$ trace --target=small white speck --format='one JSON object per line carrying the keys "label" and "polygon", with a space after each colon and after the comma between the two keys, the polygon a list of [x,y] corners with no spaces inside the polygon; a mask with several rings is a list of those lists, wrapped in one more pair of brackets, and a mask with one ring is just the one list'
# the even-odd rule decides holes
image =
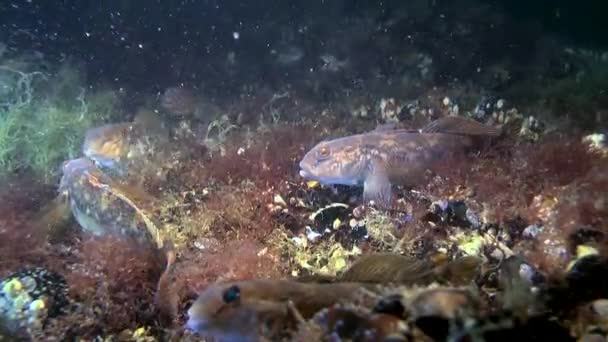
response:
{"label": "small white speck", "polygon": [[503,99],[499,99],[496,104],[497,109],[502,109],[504,107],[505,101]]}
{"label": "small white speck", "polygon": [[143,44],[139,43],[141,44],[138,44],[138,47],[141,49],[143,49]]}
{"label": "small white speck", "polygon": [[322,236],[322,235],[312,230],[313,229],[309,226],[306,226],[306,230],[307,234],[306,233],[307,238],[310,242],[314,242],[315,241],[320,237]]}
{"label": "small white speck", "polygon": [[233,35],[232,33],[234,39],[237,40],[240,38],[240,33],[235,31],[234,33],[233,31]]}
{"label": "small white speck", "polygon": [[92,36],[91,35],[89,32],[85,32],[85,36],[88,37]]}
{"label": "small white speck", "polygon": [[301,246],[305,245],[305,243],[301,237],[294,237],[291,239],[297,246]]}
{"label": "small white speck", "polygon": [[240,147],[237,151],[237,155],[239,155],[239,156],[245,153],[245,149],[242,147]]}

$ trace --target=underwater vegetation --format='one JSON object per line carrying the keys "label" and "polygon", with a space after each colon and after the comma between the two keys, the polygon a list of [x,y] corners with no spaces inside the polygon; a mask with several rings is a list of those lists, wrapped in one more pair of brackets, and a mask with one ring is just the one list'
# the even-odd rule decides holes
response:
{"label": "underwater vegetation", "polygon": [[110,119],[116,115],[119,98],[112,91],[91,93],[87,86],[82,71],[69,61],[53,68],[43,64],[32,62],[23,57],[19,56],[13,59],[0,58],[0,86],[2,90],[0,108],[0,171],[3,176],[17,172],[30,172],[47,182],[54,182],[60,171],[61,163],[80,154],[82,139],[86,129]]}
{"label": "underwater vegetation", "polygon": [[[299,178],[297,163],[323,134],[307,123],[268,126],[256,134],[236,130],[223,142],[224,153],[200,154],[182,161],[160,183],[166,190],[156,193],[155,207],[141,213],[153,218],[160,232],[176,245],[177,258],[164,277],[162,255],[113,233],[94,238],[72,221],[66,234],[51,244],[39,241],[26,251],[1,251],[21,262],[26,261],[65,276],[70,303],[61,314],[47,318],[42,330],[29,329],[34,336],[106,336],[130,340],[198,339],[191,330],[176,329],[188,321],[188,309],[199,294],[225,282],[290,279],[310,283],[372,282],[379,286],[365,297],[334,296],[321,306],[328,310],[308,309],[297,304],[297,292],[293,292],[295,309],[281,303],[268,307],[254,301],[246,312],[257,317],[259,309],[268,313],[281,328],[259,332],[293,338],[304,336],[318,340],[334,332],[345,338],[359,334],[397,335],[412,338],[444,340],[443,334],[483,334],[501,333],[538,334],[552,320],[545,316],[512,316],[485,297],[499,296],[503,305],[547,305],[557,315],[569,314],[587,299],[569,297],[570,310],[562,307],[558,299],[573,286],[563,279],[584,255],[597,255],[605,250],[606,236],[602,229],[606,223],[605,191],[608,185],[604,170],[607,164],[603,147],[581,136],[544,134],[534,141],[509,135],[482,154],[440,164],[428,182],[410,188],[395,184],[395,207],[388,211],[365,204],[361,188],[346,186],[327,186]],[[101,182],[134,203],[140,197],[98,175],[94,178],[64,177],[72,195],[88,204],[90,215],[110,231],[117,214],[130,215],[124,203],[118,206],[92,187]],[[507,291],[503,281],[548,289],[546,301],[517,288]],[[5,216],[4,226],[18,225],[24,235],[36,228],[22,217],[34,209],[25,207],[12,222]],[[498,271],[506,258],[523,258],[521,271]],[[241,333],[227,321],[217,322],[219,337]],[[473,314],[454,314],[448,305],[461,306],[473,300]],[[445,319],[427,318],[423,312],[447,309]],[[387,259],[372,260],[365,265],[365,256],[377,252],[387,253]],[[426,326],[447,323],[457,325],[440,333]],[[18,241],[24,237],[5,229],[4,241]],[[475,318],[476,325],[464,329],[459,320]],[[394,287],[386,277],[393,275],[404,284]],[[341,320],[353,321],[349,329],[339,328]],[[449,264],[472,257],[475,263]],[[496,313],[496,318],[483,316],[486,309]],[[474,294],[457,292],[463,285]],[[158,309],[169,315],[161,321]],[[583,269],[581,277],[594,277]],[[4,280],[10,283],[11,275],[6,271]],[[424,280],[413,275],[433,275]],[[8,260],[4,260],[5,271],[10,269]],[[420,304],[435,300],[442,304]],[[602,298],[593,292],[588,298]],[[583,335],[589,328],[577,328]],[[439,282],[443,288],[427,283]]]}

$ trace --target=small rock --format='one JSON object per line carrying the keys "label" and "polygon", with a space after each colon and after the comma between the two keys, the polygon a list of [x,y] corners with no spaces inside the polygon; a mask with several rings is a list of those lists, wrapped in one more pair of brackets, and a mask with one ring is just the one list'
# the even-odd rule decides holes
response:
{"label": "small rock", "polygon": [[533,116],[528,116],[530,117],[525,118],[520,128],[519,135],[523,137],[534,141],[538,140],[541,134],[544,130],[544,124],[537,119]]}
{"label": "small rock", "polygon": [[310,218],[314,223],[313,229],[317,232],[323,232],[327,230],[333,230],[334,225],[337,219],[341,222],[347,219],[348,215],[350,212],[348,205],[340,203],[334,203],[319,210],[311,215]]}
{"label": "small rock", "polygon": [[441,222],[454,226],[479,228],[481,224],[479,216],[474,212],[469,209],[464,201],[454,201],[440,200],[432,203],[429,209],[429,213],[425,217],[427,221],[431,221],[436,223]]}
{"label": "small rock", "polygon": [[312,230],[313,229],[309,226],[306,226],[306,234],[307,238],[310,242],[314,242],[319,238],[323,235],[321,234],[320,234]]}
{"label": "small rock", "polygon": [[450,114],[455,116],[459,114],[459,106],[457,105],[453,105],[450,110]]}
{"label": "small rock", "polygon": [[220,240],[218,240],[214,238],[208,238],[204,237],[197,240],[193,243],[194,247],[202,251],[206,251],[213,252],[218,250],[221,245],[219,241]]}
{"label": "small rock", "polygon": [[499,99],[496,103],[496,109],[500,110],[504,107],[505,103],[505,100],[503,99]]}
{"label": "small rock", "polygon": [[274,204],[276,204],[285,207],[287,206],[287,204],[286,202],[280,194],[276,194],[273,199]]}
{"label": "small rock", "polygon": [[523,230],[522,235],[525,238],[531,239],[535,239],[542,230],[542,229],[543,228],[538,225],[534,224],[530,225]]}
{"label": "small rock", "polygon": [[473,228],[477,229],[478,228],[481,226],[481,222],[479,217],[475,212],[470,209],[467,209],[465,214],[466,218]]}
{"label": "small rock", "polygon": [[608,139],[606,138],[606,134],[600,133],[591,134],[583,137],[582,142],[587,145],[589,150],[594,152],[598,152],[604,154],[608,154]]}
{"label": "small rock", "polygon": [[604,319],[608,319],[608,299],[599,299],[592,302],[591,306],[595,314],[599,316]]}
{"label": "small rock", "polygon": [[48,318],[59,315],[69,302],[67,285],[65,279],[60,275],[41,267],[23,268],[0,281],[0,321],[5,322],[9,330],[16,331],[23,328],[32,329],[41,329]]}
{"label": "small rock", "polygon": [[519,274],[521,278],[525,280],[529,283],[532,284],[536,273],[534,269],[529,265],[524,263],[523,262],[520,266],[519,270]]}
{"label": "small rock", "polygon": [[396,123],[400,121],[399,116],[404,106],[397,103],[395,99],[391,98],[387,99],[381,99],[379,105],[378,104],[380,116],[383,122],[388,123]]}

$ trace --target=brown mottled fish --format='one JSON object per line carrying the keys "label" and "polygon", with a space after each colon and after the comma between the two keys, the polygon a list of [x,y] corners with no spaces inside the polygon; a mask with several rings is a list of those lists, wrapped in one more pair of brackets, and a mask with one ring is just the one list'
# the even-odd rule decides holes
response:
{"label": "brown mottled fish", "polygon": [[242,281],[213,284],[203,291],[189,309],[188,314],[187,328],[207,337],[212,337],[220,341],[259,341],[261,336],[272,336],[302,318],[307,319],[311,317],[320,310],[344,300],[354,300],[361,295],[362,285],[355,283],[332,283],[328,284],[306,283],[288,280],[248,280]]}
{"label": "brown mottled fish", "polygon": [[352,282],[372,284],[390,284],[410,286],[424,286],[435,282],[440,283],[447,283],[454,286],[461,286],[470,284],[480,273],[482,261],[479,257],[467,256],[449,261],[442,258],[419,259],[392,253],[372,253],[361,256],[341,274],[337,276],[312,275],[299,277],[298,280],[304,282],[321,282],[325,283],[346,282]]}
{"label": "brown mottled fish", "polygon": [[433,260],[427,259],[421,260],[393,253],[375,253],[362,256],[337,279],[344,282],[378,283],[382,284],[391,283],[403,285],[427,285],[434,282],[447,283],[454,285],[467,285],[475,278],[481,265],[481,259],[468,256],[453,260],[439,263]]}
{"label": "brown mottled fish", "polygon": [[392,129],[382,128],[369,132],[321,142],[312,148],[300,162],[300,175],[307,180],[314,180],[324,184],[363,185],[363,197],[366,202],[373,201],[380,206],[390,206],[392,195],[391,183],[398,182],[414,183],[426,170],[433,169],[435,163],[465,152],[474,146],[475,137],[494,137],[500,135],[500,130],[467,118],[450,116],[432,122],[420,130]]}
{"label": "brown mottled fish", "polygon": [[110,170],[120,176],[125,176],[129,165],[130,154],[133,154],[133,150],[144,148],[151,149],[150,145],[152,141],[157,142],[159,146],[169,141],[168,131],[156,115],[152,112],[144,109],[140,109],[135,116],[132,122],[125,122],[108,124],[97,127],[91,128],[85,133],[84,141],[82,150],[84,155],[95,162],[95,164],[106,172]]}
{"label": "brown mottled fish", "polygon": [[[375,290],[383,288],[388,283],[399,285],[424,285],[437,281],[447,281],[464,285],[469,281],[480,262],[477,258],[463,258],[439,265],[433,261],[421,261],[396,254],[379,253],[364,256],[356,262],[341,276],[329,278],[311,278],[306,281],[299,280],[251,280],[213,284],[203,291],[188,311],[188,328],[201,334],[225,341],[257,341],[260,336],[272,335],[283,328],[299,316],[307,320],[320,310],[342,302],[347,302],[359,299],[367,293],[374,295]],[[452,273],[460,273],[459,277],[451,277]]]}
{"label": "brown mottled fish", "polygon": [[[129,150],[129,136],[133,126],[131,123],[119,123],[115,124],[109,124],[89,129],[85,135],[83,146],[83,155],[96,162],[97,166],[110,169],[120,169],[121,162],[126,156]],[[119,170],[123,172],[124,170]]]}

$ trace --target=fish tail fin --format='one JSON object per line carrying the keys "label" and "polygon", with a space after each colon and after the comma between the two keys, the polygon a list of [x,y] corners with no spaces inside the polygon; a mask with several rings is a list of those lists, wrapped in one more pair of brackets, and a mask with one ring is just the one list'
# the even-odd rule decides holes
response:
{"label": "fish tail fin", "polygon": [[497,137],[502,134],[502,130],[499,128],[486,125],[475,120],[458,116],[447,116],[433,121],[421,129],[421,133],[441,133],[465,135],[482,136]]}

